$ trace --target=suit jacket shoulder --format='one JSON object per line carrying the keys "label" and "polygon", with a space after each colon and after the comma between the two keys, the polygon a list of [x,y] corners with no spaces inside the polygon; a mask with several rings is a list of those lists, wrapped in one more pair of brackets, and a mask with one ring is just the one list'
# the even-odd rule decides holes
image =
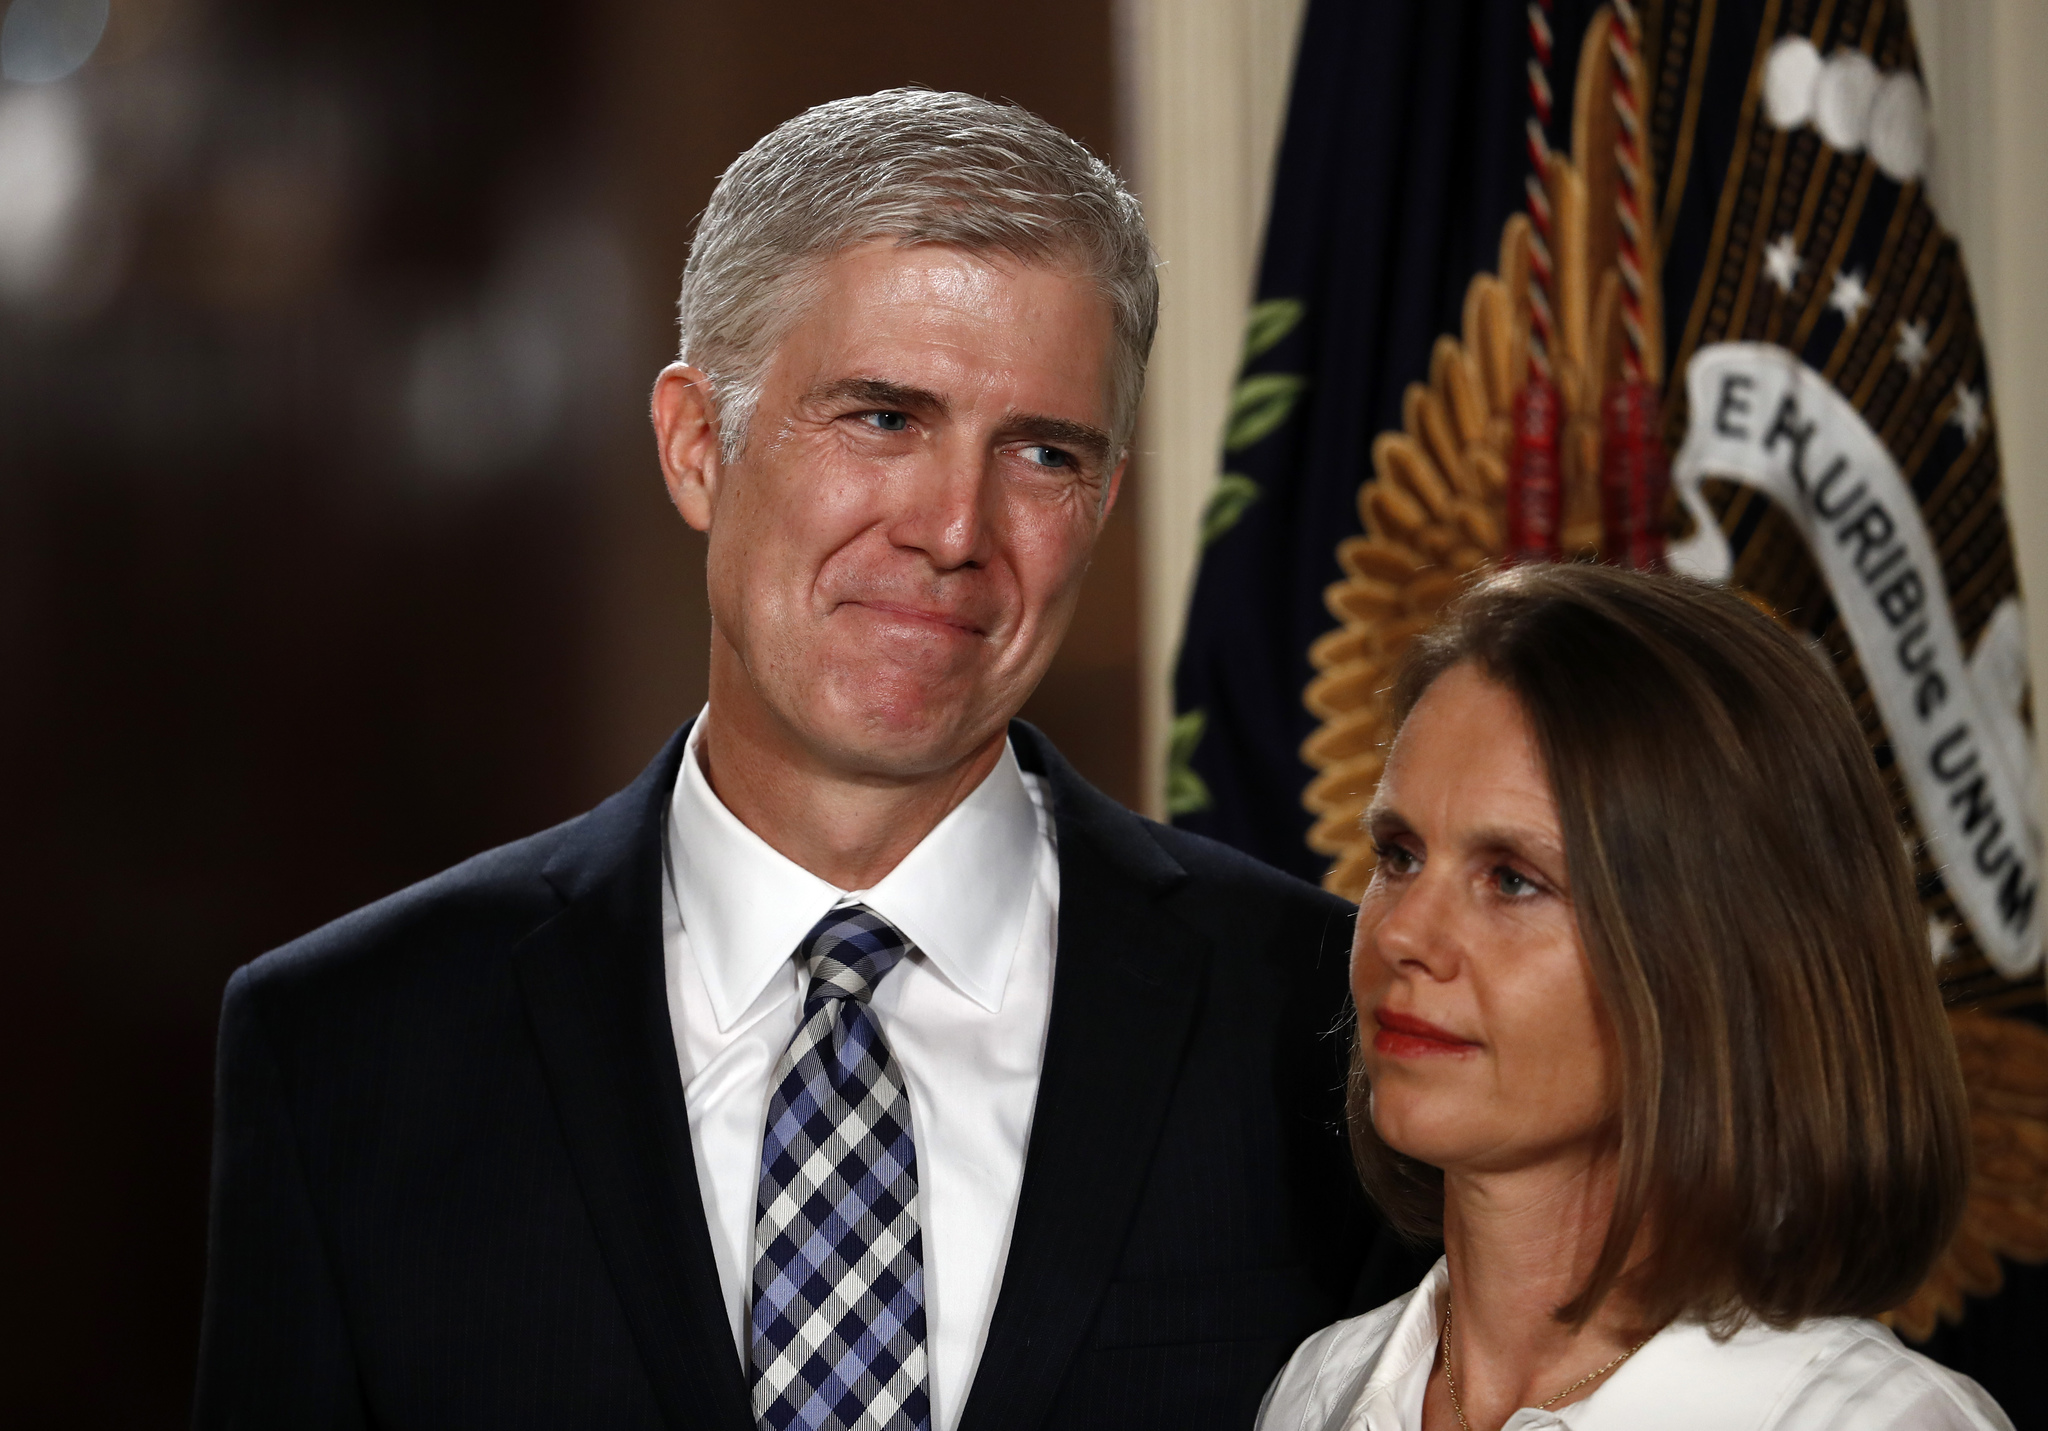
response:
{"label": "suit jacket shoulder", "polygon": [[481,854],[343,916],[259,957],[243,969],[244,981],[268,996],[304,989],[328,998],[341,986],[401,983],[411,974],[430,974],[434,965],[465,965],[479,958],[500,957],[561,908],[562,900],[542,872],[586,816]]}
{"label": "suit jacket shoulder", "polygon": [[255,997],[267,1013],[304,997],[331,1015],[348,1006],[349,995],[381,1001],[454,992],[490,964],[502,964],[517,946],[609,870],[659,850],[659,821],[680,760],[686,725],[635,782],[581,816],[483,853],[326,924],[254,960],[239,973],[230,997]]}
{"label": "suit jacket shoulder", "polygon": [[1146,821],[1146,832],[1188,872],[1189,879],[1178,900],[1189,916],[1204,922],[1215,921],[1246,931],[1270,930],[1287,935],[1267,945],[1281,959],[1304,957],[1313,949],[1318,960],[1332,948],[1348,954],[1357,909],[1350,902],[1207,837]]}
{"label": "suit jacket shoulder", "polygon": [[1348,995],[1348,956],[1356,908],[1348,901],[1210,838],[1152,821],[1117,804],[1083,780],[1040,733],[1023,722],[1013,722],[1012,733],[1023,766],[1046,777],[1053,790],[1060,841],[1080,840],[1102,855],[1127,884],[1132,900],[1155,901],[1159,912],[1199,934],[1225,963],[1248,963],[1286,981],[1306,979],[1341,1006]]}
{"label": "suit jacket shoulder", "polygon": [[195,1424],[356,1427],[364,1425],[690,1427],[745,1431],[747,1395],[716,1294],[663,993],[659,917],[660,819],[683,745],[680,733],[635,784],[580,818],[485,854],[338,920],[252,962],[231,980],[221,1017],[209,1258]]}

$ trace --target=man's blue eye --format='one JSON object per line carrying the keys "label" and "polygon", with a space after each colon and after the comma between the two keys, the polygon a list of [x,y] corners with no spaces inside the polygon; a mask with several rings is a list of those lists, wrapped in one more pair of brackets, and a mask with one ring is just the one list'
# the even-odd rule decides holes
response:
{"label": "man's blue eye", "polygon": [[1054,468],[1064,467],[1072,465],[1072,457],[1061,449],[1040,445],[1026,449],[1032,461],[1038,465]]}
{"label": "man's blue eye", "polygon": [[899,412],[885,411],[877,411],[867,415],[872,424],[881,430],[889,432],[899,432],[906,429],[909,421],[907,415]]}

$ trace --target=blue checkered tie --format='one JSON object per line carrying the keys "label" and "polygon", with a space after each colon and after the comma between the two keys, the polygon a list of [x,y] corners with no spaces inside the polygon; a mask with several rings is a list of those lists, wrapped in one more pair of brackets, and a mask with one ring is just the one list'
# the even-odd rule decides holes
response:
{"label": "blue checkered tie", "polygon": [[751,1339],[751,1378],[755,1416],[763,1431],[930,1431],[925,1304],[915,1156],[907,1086],[867,1004],[875,985],[913,948],[897,929],[858,904],[833,910],[816,924],[796,952],[810,973],[802,1024],[777,1065],[764,1140],[758,1199]]}

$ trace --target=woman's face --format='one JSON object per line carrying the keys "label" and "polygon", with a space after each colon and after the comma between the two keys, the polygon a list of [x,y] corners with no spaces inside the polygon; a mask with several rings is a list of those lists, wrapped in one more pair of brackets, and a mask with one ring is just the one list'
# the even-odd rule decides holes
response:
{"label": "woman's face", "polygon": [[1360,906],[1351,969],[1375,1128],[1392,1148],[1451,1173],[1511,1171],[1561,1157],[1580,1162],[1603,1151],[1616,1105],[1611,1036],[1578,931],[1556,803],[1531,729],[1514,694],[1465,663],[1434,681],[1397,735],[1367,824],[1378,848],[1378,866]]}

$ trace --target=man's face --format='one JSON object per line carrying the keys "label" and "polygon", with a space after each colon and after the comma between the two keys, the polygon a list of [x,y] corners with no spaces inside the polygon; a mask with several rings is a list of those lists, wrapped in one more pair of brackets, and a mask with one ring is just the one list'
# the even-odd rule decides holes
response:
{"label": "man's face", "polygon": [[679,496],[685,515],[709,532],[708,581],[714,628],[713,701],[730,694],[828,767],[895,780],[944,771],[986,749],[1036,685],[1068,627],[1091,550],[1122,475],[1110,447],[1112,326],[1109,305],[1093,285],[1062,270],[935,246],[899,247],[887,240],[866,243],[825,262],[806,307],[770,358],[742,458],[728,467],[706,455],[702,518]]}

